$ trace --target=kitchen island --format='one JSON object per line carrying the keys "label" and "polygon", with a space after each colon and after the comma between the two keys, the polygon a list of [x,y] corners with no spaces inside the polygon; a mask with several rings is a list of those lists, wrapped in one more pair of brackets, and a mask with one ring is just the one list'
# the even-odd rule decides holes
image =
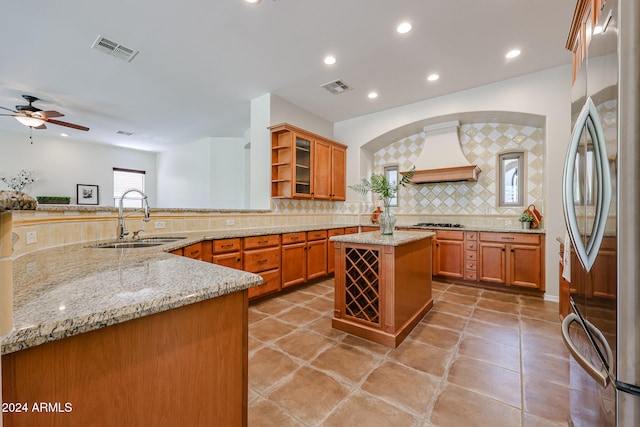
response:
{"label": "kitchen island", "polygon": [[27,254],[14,260],[14,331],[2,340],[3,402],[12,405],[3,415],[4,425],[73,426],[100,425],[246,425],[247,392],[248,288],[262,283],[260,276],[166,253],[166,246],[131,249],[94,249],[77,244]]}
{"label": "kitchen island", "polygon": [[335,284],[335,307],[332,327],[395,349],[406,337],[433,305],[431,289],[431,268],[432,232],[411,232],[397,231],[392,235],[383,235],[378,231],[333,237],[330,240],[335,244],[336,263]]}

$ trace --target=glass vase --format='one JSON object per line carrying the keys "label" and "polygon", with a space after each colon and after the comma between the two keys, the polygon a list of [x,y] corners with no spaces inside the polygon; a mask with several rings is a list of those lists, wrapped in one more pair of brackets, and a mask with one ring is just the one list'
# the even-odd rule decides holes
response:
{"label": "glass vase", "polygon": [[385,203],[384,211],[379,215],[378,219],[380,226],[380,231],[382,235],[393,235],[395,225],[397,220],[395,214],[391,210],[389,204]]}

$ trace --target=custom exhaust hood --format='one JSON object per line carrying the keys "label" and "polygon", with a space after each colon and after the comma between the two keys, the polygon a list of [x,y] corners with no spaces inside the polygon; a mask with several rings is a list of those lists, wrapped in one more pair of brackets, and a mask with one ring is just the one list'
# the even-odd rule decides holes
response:
{"label": "custom exhaust hood", "polygon": [[472,165],[463,154],[458,135],[459,121],[452,121],[424,127],[426,135],[423,149],[415,163],[416,171],[411,181],[413,183],[430,183],[464,181],[477,181],[478,175],[481,170],[477,165]]}

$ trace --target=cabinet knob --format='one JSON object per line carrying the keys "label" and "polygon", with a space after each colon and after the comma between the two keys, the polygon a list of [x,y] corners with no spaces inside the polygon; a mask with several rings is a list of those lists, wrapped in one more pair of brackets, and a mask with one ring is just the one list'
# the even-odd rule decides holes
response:
{"label": "cabinet knob", "polygon": [[505,248],[500,249],[504,252],[505,252]]}

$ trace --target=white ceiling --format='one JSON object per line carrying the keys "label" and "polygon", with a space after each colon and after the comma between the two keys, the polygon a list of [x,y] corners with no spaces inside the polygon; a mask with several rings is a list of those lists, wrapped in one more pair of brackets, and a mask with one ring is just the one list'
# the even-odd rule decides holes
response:
{"label": "white ceiling", "polygon": [[[3,1],[0,31],[4,43],[0,51],[0,106],[12,108],[23,103],[22,93],[42,98],[37,107],[66,114],[60,119],[92,128],[88,133],[49,124],[47,130],[33,130],[34,142],[39,135],[66,133],[72,138],[157,151],[205,137],[241,137],[250,125],[250,100],[270,92],[329,121],[334,122],[569,63],[571,54],[564,47],[576,0],[265,0],[254,6],[242,0],[113,0],[104,3],[84,0],[44,1]],[[140,52],[130,63],[90,48],[98,34]],[[330,95],[320,85],[339,78],[354,88],[339,95]],[[23,132],[26,140],[29,130],[10,117],[0,117],[0,129]],[[414,30],[401,36],[394,30],[403,19],[411,22]],[[520,57],[506,61],[504,54],[515,46],[523,51]],[[324,65],[323,59],[329,53],[338,59],[334,66]],[[426,76],[435,71],[442,76],[436,83],[427,82]],[[373,101],[366,96],[374,89],[380,96]],[[119,130],[134,133],[129,137],[116,134]]]}

